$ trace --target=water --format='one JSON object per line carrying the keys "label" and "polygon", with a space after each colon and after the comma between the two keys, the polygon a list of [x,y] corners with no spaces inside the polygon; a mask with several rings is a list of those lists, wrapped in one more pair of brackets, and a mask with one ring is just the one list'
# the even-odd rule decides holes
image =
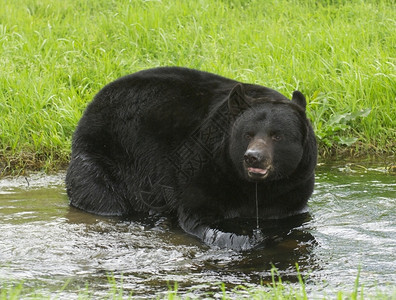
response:
{"label": "water", "polygon": [[108,276],[115,279],[117,286],[122,285],[124,293],[145,297],[161,296],[177,281],[181,295],[200,295],[211,291],[213,297],[221,297],[220,281],[225,283],[228,291],[240,284],[254,287],[271,280],[271,267],[276,265],[283,280],[297,282],[295,262],[299,263],[300,271],[307,279],[308,293],[334,295],[338,291],[352,291],[357,272],[361,268],[360,281],[366,293],[379,289],[390,292],[395,289],[396,280],[396,176],[381,167],[361,167],[357,165],[318,166],[316,189],[310,201],[310,213],[290,219],[287,226],[265,222],[260,222],[272,236],[267,248],[243,253],[226,250],[212,249],[168,224],[167,219],[139,220],[124,220],[104,218],[88,214],[69,207],[63,184],[64,173],[51,176],[38,175],[0,180],[0,282],[20,282],[44,295],[57,295],[63,298],[75,298],[89,286],[89,294],[98,297],[108,295],[110,285]]}

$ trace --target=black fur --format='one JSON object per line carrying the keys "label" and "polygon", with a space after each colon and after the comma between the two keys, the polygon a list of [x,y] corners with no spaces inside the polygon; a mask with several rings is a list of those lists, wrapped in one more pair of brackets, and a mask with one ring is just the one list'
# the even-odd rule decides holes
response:
{"label": "black fur", "polygon": [[[247,249],[255,246],[259,239],[233,233],[216,230],[216,223],[233,218],[252,218],[256,217],[255,188],[257,183],[260,219],[280,218],[299,213],[305,209],[308,198],[312,194],[317,153],[315,136],[305,114],[306,100],[300,92],[294,92],[292,102],[276,91],[258,85],[246,84],[205,72],[177,67],[166,67],[147,70],[123,77],[105,86],[88,106],[73,136],[71,161],[67,172],[66,183],[71,205],[92,213],[111,216],[129,216],[139,212],[162,212],[177,216],[179,224],[185,231],[200,238],[208,244],[239,249]],[[248,169],[262,171],[265,175],[248,173]],[[248,150],[258,155],[247,159]]]}

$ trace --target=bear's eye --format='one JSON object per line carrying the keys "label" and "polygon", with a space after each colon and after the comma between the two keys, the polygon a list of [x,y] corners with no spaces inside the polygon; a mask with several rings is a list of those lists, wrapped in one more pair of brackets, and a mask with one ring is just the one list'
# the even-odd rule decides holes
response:
{"label": "bear's eye", "polygon": [[246,133],[244,136],[245,139],[249,141],[253,138],[253,135],[250,133]]}
{"label": "bear's eye", "polygon": [[278,142],[278,141],[282,140],[282,139],[281,135],[277,134],[273,134],[275,135],[272,135],[272,138],[273,140]]}

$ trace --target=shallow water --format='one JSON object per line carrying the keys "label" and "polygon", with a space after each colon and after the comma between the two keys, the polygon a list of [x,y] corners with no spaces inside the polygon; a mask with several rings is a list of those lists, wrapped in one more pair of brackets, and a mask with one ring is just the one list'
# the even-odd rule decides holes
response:
{"label": "shallow water", "polygon": [[[211,291],[214,298],[222,296],[219,282],[224,282],[230,292],[238,284],[253,286],[271,280],[271,265],[276,266],[283,280],[297,282],[295,262],[306,279],[309,293],[333,295],[338,290],[352,291],[359,267],[361,268],[360,281],[365,291],[376,290],[393,291],[396,285],[396,176],[379,167],[335,164],[318,166],[316,189],[309,203],[310,213],[289,220],[294,227],[279,227],[275,224],[263,224],[272,230],[271,243],[264,249],[240,253],[228,250],[211,249],[177,229],[169,227],[166,219],[145,221],[110,219],[91,215],[69,207],[63,184],[64,173],[51,176],[38,175],[0,180],[0,282],[22,282],[43,294],[73,298],[88,285],[91,295],[104,296],[108,294],[109,286],[108,276],[115,278],[118,285],[122,284],[124,292],[143,297],[160,295],[177,281],[180,294],[197,295]],[[68,283],[64,290],[60,291],[64,283]]]}

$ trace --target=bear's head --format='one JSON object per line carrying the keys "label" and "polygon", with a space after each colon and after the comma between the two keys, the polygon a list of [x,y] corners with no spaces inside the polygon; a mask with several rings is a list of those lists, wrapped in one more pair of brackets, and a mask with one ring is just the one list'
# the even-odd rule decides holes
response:
{"label": "bear's head", "polygon": [[242,84],[237,84],[231,92],[228,101],[229,111],[232,123],[231,128],[229,146],[229,154],[232,161],[241,177],[249,181],[258,182],[277,180],[287,178],[295,172],[303,159],[309,127],[310,126],[305,114],[306,100],[302,93],[294,91],[292,101],[274,91],[270,92],[261,98],[252,98],[246,95]]}

